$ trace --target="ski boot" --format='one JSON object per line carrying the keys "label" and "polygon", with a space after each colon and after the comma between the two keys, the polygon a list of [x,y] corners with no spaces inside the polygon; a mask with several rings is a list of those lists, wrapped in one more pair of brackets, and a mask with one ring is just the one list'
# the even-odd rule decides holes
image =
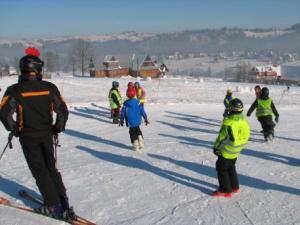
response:
{"label": "ski boot", "polygon": [[217,190],[218,191],[214,191],[212,194],[213,197],[220,197],[231,198],[232,196],[232,194],[231,193],[227,193],[223,192]]}
{"label": "ski boot", "polygon": [[144,140],[142,135],[138,135],[138,141],[140,150],[142,148],[144,148]]}
{"label": "ski boot", "polygon": [[60,196],[61,204],[63,212],[63,219],[68,221],[72,220],[76,220],[77,218],[77,217],[72,206],[71,208],[69,205],[69,203],[67,195],[63,195],[65,196]]}
{"label": "ski boot", "polygon": [[134,140],[133,145],[134,146],[132,146],[134,151],[138,151],[139,149],[139,141],[138,140]]}
{"label": "ski boot", "polygon": [[273,138],[273,134],[268,134],[267,138],[266,136],[267,142],[272,142],[274,137]]}
{"label": "ski boot", "polygon": [[50,217],[57,219],[63,219],[63,210],[61,205],[60,203],[52,206],[46,206],[44,205],[34,209],[34,212]]}
{"label": "ski boot", "polygon": [[119,124],[119,118],[113,118],[113,124]]}
{"label": "ski boot", "polygon": [[240,193],[240,189],[238,188],[233,188],[232,191],[232,193],[237,194],[235,193]]}

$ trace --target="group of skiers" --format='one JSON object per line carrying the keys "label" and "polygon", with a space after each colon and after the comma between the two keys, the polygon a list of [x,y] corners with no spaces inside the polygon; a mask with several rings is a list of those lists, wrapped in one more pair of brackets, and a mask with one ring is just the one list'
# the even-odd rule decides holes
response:
{"label": "group of skiers", "polygon": [[119,82],[113,80],[112,87],[109,92],[108,96],[111,109],[111,113],[113,121],[113,123],[118,124],[123,127],[125,122],[126,126],[129,127],[129,131],[130,139],[132,144],[133,150],[137,151],[144,147],[144,140],[142,132],[140,128],[142,121],[142,116],[146,125],[150,124],[149,123],[144,107],[144,103],[146,102],[146,93],[144,89],[139,82],[129,82],[127,86],[126,97],[128,98],[122,103],[122,98],[119,89]]}
{"label": "group of skiers", "polygon": [[[214,154],[218,156],[216,164],[216,168],[218,176],[219,186],[218,190],[213,192],[213,196],[218,197],[231,197],[233,193],[239,193],[239,183],[235,165],[238,157],[243,148],[250,138],[250,128],[247,121],[242,114],[244,107],[241,100],[232,96],[232,90],[227,90],[224,102],[225,110],[223,114],[224,119],[218,136],[214,144]],[[269,90],[266,86],[262,88],[258,85],[254,88],[255,92],[256,98],[247,113],[247,116],[250,117],[252,112],[256,109],[256,116],[262,127],[262,132],[266,141],[271,141],[274,137],[274,130],[275,124],[271,115],[275,114],[275,121],[279,123],[279,115],[272,100],[269,96]]]}
{"label": "group of skiers", "polygon": [[[44,201],[44,205],[34,210],[48,216],[60,219],[66,219],[76,217],[72,207],[70,207],[65,187],[61,176],[56,167],[56,161],[53,144],[53,137],[57,137],[58,133],[64,131],[68,118],[68,109],[57,87],[52,83],[43,80],[41,74],[44,63],[39,57],[40,53],[36,48],[27,48],[25,51],[26,55],[19,61],[21,74],[17,83],[7,88],[2,99],[0,107],[0,118],[5,128],[19,138],[25,158],[42,196]],[[219,197],[231,197],[233,193],[239,192],[239,184],[235,166],[237,158],[250,137],[250,128],[243,114],[244,107],[242,101],[232,96],[232,91],[228,90],[224,99],[225,109],[223,123],[219,134],[213,146],[214,154],[218,156],[216,168],[218,174],[219,188],[212,195]],[[119,82],[113,81],[108,95],[113,123],[129,127],[129,134],[133,149],[136,151],[144,147],[144,139],[140,126],[143,118],[146,125],[150,124],[145,111],[146,94],[139,82],[129,82],[126,93],[126,100],[123,102],[119,89]],[[264,137],[268,140],[274,138],[274,124],[272,120],[272,113],[275,113],[275,121],[278,122],[279,115],[269,94],[269,90],[265,87],[261,89],[257,86],[256,99],[246,115],[250,116],[255,108],[258,119],[262,125]],[[57,116],[53,122],[53,111]],[[16,119],[13,118],[16,112]]]}

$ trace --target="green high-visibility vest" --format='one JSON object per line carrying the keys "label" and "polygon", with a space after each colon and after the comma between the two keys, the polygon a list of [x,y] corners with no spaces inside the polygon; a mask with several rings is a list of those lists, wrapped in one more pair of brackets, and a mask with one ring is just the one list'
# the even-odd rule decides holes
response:
{"label": "green high-visibility vest", "polygon": [[259,117],[271,115],[273,114],[271,106],[272,102],[272,99],[270,98],[266,99],[268,100],[258,99],[257,100],[258,103],[256,111],[256,116]]}
{"label": "green high-visibility vest", "polygon": [[226,118],[223,122],[223,126],[227,126],[227,132],[229,132],[227,135],[225,140],[223,140],[218,148],[219,149],[221,150],[221,156],[227,159],[232,159],[237,158],[245,145],[248,141],[250,137],[250,129],[249,125],[247,121],[242,114],[238,114],[236,115],[231,115]]}
{"label": "green high-visibility vest", "polygon": [[120,94],[118,90],[114,89],[112,90],[111,90],[108,97],[109,97],[109,100],[110,106],[113,110],[114,109],[118,108],[118,104],[113,101],[112,95],[118,96],[117,97],[117,98],[119,105],[122,105],[122,99]]}

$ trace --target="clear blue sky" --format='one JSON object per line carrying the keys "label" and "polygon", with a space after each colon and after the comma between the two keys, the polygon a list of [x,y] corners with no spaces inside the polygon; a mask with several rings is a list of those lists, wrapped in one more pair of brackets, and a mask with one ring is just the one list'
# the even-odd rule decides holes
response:
{"label": "clear blue sky", "polygon": [[259,28],[278,28],[287,27],[300,22],[300,0],[97,0],[0,0],[0,37],[26,38],[37,37],[49,37],[66,35],[85,34],[93,34],[116,33],[127,31],[148,32],[168,32],[195,29],[228,27]]}

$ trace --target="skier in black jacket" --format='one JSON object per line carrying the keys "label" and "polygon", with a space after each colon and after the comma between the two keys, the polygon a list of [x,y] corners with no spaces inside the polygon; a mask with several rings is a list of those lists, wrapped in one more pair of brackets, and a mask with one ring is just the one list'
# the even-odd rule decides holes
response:
{"label": "skier in black jacket", "polygon": [[[27,48],[25,52],[27,55],[20,59],[20,68],[21,74],[17,83],[7,88],[2,100],[0,107],[0,118],[2,122],[7,130],[13,132],[16,137],[18,137],[23,150],[24,155],[30,170],[42,195],[45,205],[35,210],[38,212],[55,218],[62,219],[64,215],[75,215],[69,205],[65,187],[63,183],[62,178],[55,165],[56,159],[54,158],[53,137],[64,130],[68,117],[68,109],[58,89],[54,84],[42,80],[42,73],[43,62],[39,58],[39,51],[34,48]],[[53,111],[57,114],[55,122],[52,117]],[[16,121],[12,116],[16,112]]]}

